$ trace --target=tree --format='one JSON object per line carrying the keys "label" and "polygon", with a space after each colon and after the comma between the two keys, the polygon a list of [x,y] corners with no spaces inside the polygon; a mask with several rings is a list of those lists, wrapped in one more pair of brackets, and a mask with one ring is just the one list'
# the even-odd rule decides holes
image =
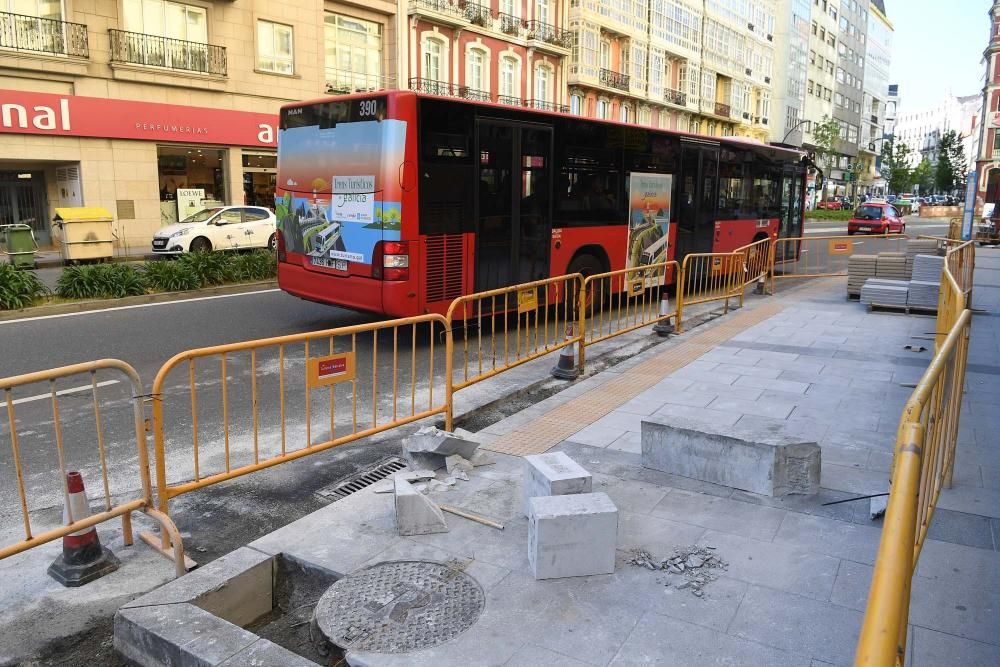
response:
{"label": "tree", "polygon": [[967,167],[964,150],[961,139],[954,130],[949,130],[942,135],[937,147],[937,165],[935,171],[935,184],[940,191],[950,192],[964,189],[967,171]]}
{"label": "tree", "polygon": [[838,121],[825,115],[822,121],[814,125],[812,129],[813,141],[816,157],[825,169],[827,177],[832,166],[834,157],[838,154],[835,148],[840,136],[841,127]]}
{"label": "tree", "polygon": [[905,143],[897,142],[891,137],[890,140],[883,143],[880,170],[888,184],[890,192],[898,194],[906,191],[911,184],[912,171],[909,165],[909,148]]}
{"label": "tree", "polygon": [[924,195],[930,193],[934,187],[935,181],[935,168],[925,156],[913,171],[911,180],[919,187],[919,194]]}

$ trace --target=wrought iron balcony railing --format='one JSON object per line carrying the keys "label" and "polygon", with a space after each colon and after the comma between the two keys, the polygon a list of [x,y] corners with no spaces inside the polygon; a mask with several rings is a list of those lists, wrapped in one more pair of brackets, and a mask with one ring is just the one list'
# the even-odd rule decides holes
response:
{"label": "wrought iron balcony railing", "polygon": [[428,9],[442,13],[460,16],[464,14],[463,7],[457,2],[453,2],[449,0],[410,0],[411,6],[419,8]]}
{"label": "wrought iron balcony railing", "polygon": [[492,12],[489,6],[473,2],[465,3],[463,11],[467,19],[474,25],[485,27],[491,27],[493,19]]}
{"label": "wrought iron balcony railing", "polygon": [[603,85],[623,91],[629,91],[629,75],[613,71],[602,67],[599,72],[599,82]]}
{"label": "wrought iron balcony railing", "polygon": [[537,40],[560,47],[569,48],[572,46],[572,31],[559,29],[550,24],[534,20],[525,22],[528,39]]}
{"label": "wrought iron balcony railing", "polygon": [[677,90],[669,89],[664,90],[664,100],[669,103],[681,106],[686,106],[687,101],[687,97],[686,93]]}
{"label": "wrought iron balcony railing", "polygon": [[524,102],[524,106],[527,108],[563,113],[567,113],[570,111],[568,106],[542,100],[530,99]]}
{"label": "wrought iron balcony railing", "polygon": [[394,88],[395,79],[391,77],[350,71],[333,68],[326,68],[325,72],[326,88],[327,92],[333,94],[342,94],[358,92],[372,92]]}
{"label": "wrought iron balcony railing", "polygon": [[520,18],[516,16],[498,11],[496,18],[498,22],[498,26],[501,31],[508,35],[515,36],[519,35],[521,29],[525,22]]}
{"label": "wrought iron balcony railing", "polygon": [[109,29],[111,46],[111,61],[116,62],[161,67],[178,70],[223,76],[227,76],[227,60],[225,47],[203,43],[180,40],[152,35]]}
{"label": "wrought iron balcony railing", "polygon": [[522,100],[520,97],[504,95],[497,95],[497,103],[500,104],[512,106],[522,106]]}
{"label": "wrought iron balcony railing", "polygon": [[409,78],[409,88],[414,91],[424,93],[443,96],[454,96],[454,91],[451,83],[431,79],[421,78]]}
{"label": "wrought iron balcony railing", "polygon": [[89,57],[88,33],[86,25],[51,19],[8,13],[0,13],[0,49],[83,57]]}
{"label": "wrought iron balcony railing", "polygon": [[489,102],[493,101],[492,96],[489,92],[465,86],[457,86],[457,96],[462,98],[476,101]]}
{"label": "wrought iron balcony railing", "polygon": [[714,111],[715,115],[724,117],[729,118],[731,115],[731,109],[730,105],[722,103],[716,102],[714,106]]}

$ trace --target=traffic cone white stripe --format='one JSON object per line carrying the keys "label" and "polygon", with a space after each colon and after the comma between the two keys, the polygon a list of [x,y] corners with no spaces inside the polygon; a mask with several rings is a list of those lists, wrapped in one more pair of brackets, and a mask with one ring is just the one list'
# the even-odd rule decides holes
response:
{"label": "traffic cone white stripe", "polygon": [[[67,473],[68,505],[63,507],[63,522],[68,525],[72,522],[78,522],[90,517],[90,508],[81,473],[75,471]],[[64,546],[77,547],[89,544],[97,540],[97,528],[92,526],[70,534],[64,538]]]}

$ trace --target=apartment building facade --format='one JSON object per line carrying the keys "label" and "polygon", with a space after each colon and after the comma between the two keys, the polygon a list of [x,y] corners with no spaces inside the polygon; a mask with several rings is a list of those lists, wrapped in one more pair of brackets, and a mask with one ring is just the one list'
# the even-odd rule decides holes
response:
{"label": "apartment building facade", "polygon": [[[833,97],[836,80],[839,3],[834,0],[812,0],[805,104],[804,106],[806,122],[803,145],[808,148],[816,148],[815,127],[825,119],[833,117]],[[809,185],[810,205],[825,196],[828,192],[817,192],[813,183]],[[829,172],[834,164],[820,164],[825,172]],[[829,191],[832,184],[828,178],[825,190]]]}
{"label": "apartment building facade", "polygon": [[0,221],[30,223],[42,245],[59,240],[51,223],[55,207],[84,205],[106,207],[115,218],[115,234],[122,245],[146,245],[156,229],[185,215],[192,204],[272,204],[276,169],[276,129],[278,108],[287,101],[319,97],[329,90],[383,87],[394,77],[398,55],[396,3],[376,0],[359,3],[341,2],[238,0],[222,2],[155,0],[41,0],[0,5],[0,42]]}
{"label": "apartment building facade", "polygon": [[571,113],[715,136],[744,136],[766,139],[770,122],[775,32],[775,6],[773,0],[751,3],[741,0],[618,0],[571,0],[568,25],[572,33],[573,47],[569,63],[569,104]]}
{"label": "apartment building facade", "polygon": [[805,135],[807,82],[809,78],[809,48],[811,17],[811,0],[779,0],[776,6],[777,25],[776,29],[775,68],[772,108],[773,121],[770,130],[770,141],[802,146]]}
{"label": "apartment building facade", "polygon": [[987,47],[984,52],[984,58],[986,65],[985,81],[981,96],[982,114],[976,166],[978,181],[978,201],[989,203],[1000,203],[1000,0],[995,0],[988,13],[990,25],[990,34]]}
{"label": "apartment building facade", "polygon": [[892,50],[893,26],[886,16],[883,0],[872,0],[868,14],[867,41],[865,53],[864,84],[861,118],[861,135],[859,145],[860,153],[865,156],[866,168],[862,175],[860,182],[865,191],[880,195],[885,193],[886,183],[878,170],[882,148],[886,134],[886,116],[890,85],[889,80]]}

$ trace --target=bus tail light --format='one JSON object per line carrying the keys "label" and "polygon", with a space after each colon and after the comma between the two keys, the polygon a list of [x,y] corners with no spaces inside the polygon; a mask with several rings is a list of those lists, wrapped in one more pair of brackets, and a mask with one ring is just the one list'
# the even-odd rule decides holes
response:
{"label": "bus tail light", "polygon": [[282,262],[287,261],[285,242],[282,230],[276,230],[276,239],[277,261]]}
{"label": "bus tail light", "polygon": [[376,257],[381,254],[380,266],[375,266],[381,269],[381,276],[383,280],[392,281],[404,281],[409,279],[409,258],[407,242],[381,242],[376,252]]}

